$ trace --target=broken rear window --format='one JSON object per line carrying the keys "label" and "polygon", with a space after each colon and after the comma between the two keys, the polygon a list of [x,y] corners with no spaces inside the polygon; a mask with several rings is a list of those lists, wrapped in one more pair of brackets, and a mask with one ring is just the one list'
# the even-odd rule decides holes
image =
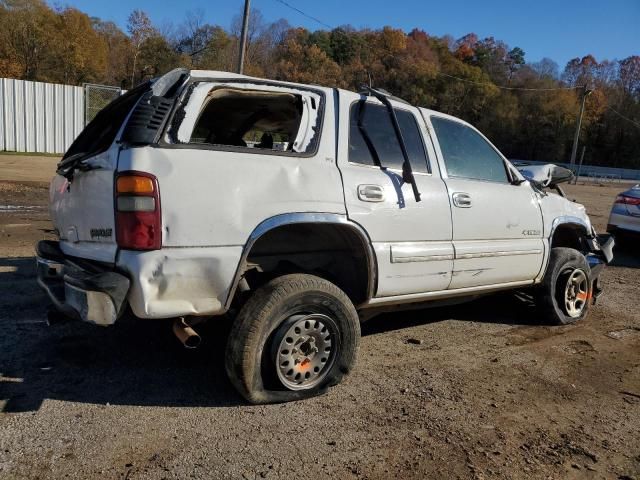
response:
{"label": "broken rear window", "polygon": [[308,153],[314,151],[319,135],[319,112],[321,97],[317,93],[274,86],[201,83],[195,84],[180,118],[174,143],[198,144],[221,147],[234,147],[279,152]]}

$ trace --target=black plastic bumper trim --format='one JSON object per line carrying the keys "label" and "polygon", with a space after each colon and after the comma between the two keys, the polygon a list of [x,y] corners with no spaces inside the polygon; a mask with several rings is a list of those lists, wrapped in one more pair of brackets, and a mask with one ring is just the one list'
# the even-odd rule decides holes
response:
{"label": "black plastic bumper trim", "polygon": [[39,241],[36,248],[38,258],[37,283],[45,290],[56,309],[65,315],[73,319],[82,319],[81,313],[65,301],[65,284],[87,292],[97,292],[107,294],[112,302],[119,318],[123,312],[126,305],[126,299],[130,286],[130,280],[123,274],[107,269],[101,264],[86,261],[82,261],[82,268],[74,257],[68,257],[61,250],[58,242],[52,241]]}

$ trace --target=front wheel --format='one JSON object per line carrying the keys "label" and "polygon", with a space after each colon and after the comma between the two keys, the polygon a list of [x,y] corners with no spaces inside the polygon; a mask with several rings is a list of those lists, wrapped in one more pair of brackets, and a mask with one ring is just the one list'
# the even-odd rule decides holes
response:
{"label": "front wheel", "polygon": [[563,325],[573,323],[586,317],[592,294],[592,284],[588,262],[582,253],[574,249],[561,247],[551,249],[548,267],[542,283],[539,287],[536,304],[548,323]]}
{"label": "front wheel", "polygon": [[360,335],[360,326],[357,312],[347,295],[335,285],[321,278],[305,274],[293,274],[276,278],[256,290],[241,309],[232,327],[226,348],[225,365],[230,381],[243,396],[252,403],[267,403],[291,401],[310,397],[324,392],[328,387],[336,384],[353,368],[356,359]]}

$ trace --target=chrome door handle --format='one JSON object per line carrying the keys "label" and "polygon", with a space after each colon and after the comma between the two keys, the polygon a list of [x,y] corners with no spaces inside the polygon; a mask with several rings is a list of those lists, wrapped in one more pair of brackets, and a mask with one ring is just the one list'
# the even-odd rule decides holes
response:
{"label": "chrome door handle", "polygon": [[385,199],[384,191],[383,187],[377,185],[363,184],[358,186],[357,190],[358,194],[358,198],[362,201],[371,202],[383,202]]}
{"label": "chrome door handle", "polygon": [[462,192],[454,192],[452,196],[454,206],[461,208],[470,208],[472,205],[471,198],[469,194]]}

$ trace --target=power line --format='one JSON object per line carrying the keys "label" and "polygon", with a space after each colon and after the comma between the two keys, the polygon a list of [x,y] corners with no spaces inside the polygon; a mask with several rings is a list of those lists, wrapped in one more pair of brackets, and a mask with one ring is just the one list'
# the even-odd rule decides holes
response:
{"label": "power line", "polygon": [[308,14],[286,2],[285,0],[274,0],[277,2],[295,11],[301,15],[311,20],[316,22],[321,25],[331,30],[335,29],[332,26],[322,21],[315,17]]}
{"label": "power line", "polygon": [[[467,83],[485,86],[490,86],[505,90],[520,91],[538,91],[543,92],[552,91],[571,90],[583,88],[583,86],[543,88],[512,87],[499,85],[493,83],[479,82],[455,76],[438,71],[436,74]],[[295,11],[301,15],[333,31],[340,32],[346,36],[347,33],[328,24],[290,4],[284,0],[273,0]],[[387,55],[401,62],[409,63],[408,61],[388,52]]]}
{"label": "power line", "polygon": [[441,72],[437,72],[437,74],[464,82],[478,85],[491,86],[501,89],[506,90],[531,91],[537,91],[541,92],[548,91],[571,90],[582,88],[584,87],[582,86],[560,87],[544,88],[511,87],[507,86],[498,85],[491,83],[473,81],[473,80],[466,79]]}
{"label": "power line", "polygon": [[632,119],[629,118],[620,113],[616,110],[609,106],[607,108],[623,119],[624,119],[631,123],[637,127],[640,128],[640,123],[637,122]]}

